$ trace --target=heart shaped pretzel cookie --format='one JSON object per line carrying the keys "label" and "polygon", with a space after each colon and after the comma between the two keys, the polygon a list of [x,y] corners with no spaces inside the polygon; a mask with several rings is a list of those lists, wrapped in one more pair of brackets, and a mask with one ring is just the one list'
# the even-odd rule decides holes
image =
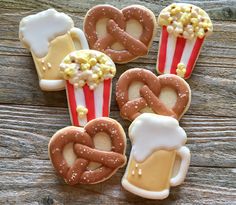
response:
{"label": "heart shaped pretzel cookie", "polygon": [[152,112],[158,114],[167,116],[171,116],[179,120],[187,110],[190,104],[191,98],[191,91],[189,86],[181,77],[171,74],[167,74],[156,77],[151,71],[139,68],[134,68],[123,73],[120,77],[117,83],[116,90],[116,98],[118,105],[120,109],[120,113],[123,118],[132,121],[142,113],[148,112]]}
{"label": "heart shaped pretzel cookie", "polygon": [[134,5],[126,7],[121,10],[109,5],[99,5],[90,9],[87,13],[85,17],[84,24],[84,31],[90,46],[90,48],[106,53],[116,63],[125,63],[130,61],[141,56],[146,55],[154,37],[156,29],[156,19],[154,14],[148,9],[142,6],[138,5]]}
{"label": "heart shaped pretzel cookie", "polygon": [[93,184],[101,182],[109,178],[121,167],[126,163],[125,149],[126,147],[126,136],[122,127],[118,122],[110,118],[102,117],[91,121],[83,128],[71,126],[61,129],[54,134],[49,143],[49,156],[54,167],[60,176],[63,177],[67,184],[74,185],[79,183],[84,184]]}

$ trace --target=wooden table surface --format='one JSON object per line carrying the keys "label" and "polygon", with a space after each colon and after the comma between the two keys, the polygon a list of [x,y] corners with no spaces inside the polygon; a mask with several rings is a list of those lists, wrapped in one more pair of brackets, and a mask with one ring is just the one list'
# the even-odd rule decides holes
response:
{"label": "wooden table surface", "polygon": [[[70,124],[65,92],[44,92],[40,90],[34,64],[29,52],[21,46],[18,37],[18,29],[19,21],[24,17],[52,7],[68,14],[73,18],[76,26],[82,28],[83,19],[87,10],[96,4],[107,3],[111,1],[65,0],[40,0],[36,1],[30,0],[0,0],[0,120],[0,204],[115,204],[225,204],[229,205],[236,204],[236,0],[188,1],[202,8],[208,12],[214,24],[214,33],[206,41],[192,76],[188,81],[192,90],[192,101],[189,109],[180,122],[181,126],[186,130],[188,137],[187,145],[190,149],[192,154],[191,164],[185,181],[181,186],[171,189],[170,197],[162,201],[145,200],[125,191],[121,186],[120,182],[124,172],[124,168],[119,170],[114,176],[105,182],[95,185],[79,185],[72,187],[65,184],[55,173],[48,158],[47,146],[50,138],[57,130]],[[121,73],[130,68],[141,67],[154,71],[160,32],[159,28],[148,56],[136,60],[130,63],[116,66],[118,72],[115,78],[113,88]],[[132,4],[141,4],[152,10],[158,17],[159,11],[173,1],[135,0],[128,0],[120,1],[112,0],[111,4],[120,8]],[[119,121],[126,131],[130,123],[120,118],[113,91],[111,110],[111,117]],[[128,139],[127,157],[130,151],[130,143]]]}

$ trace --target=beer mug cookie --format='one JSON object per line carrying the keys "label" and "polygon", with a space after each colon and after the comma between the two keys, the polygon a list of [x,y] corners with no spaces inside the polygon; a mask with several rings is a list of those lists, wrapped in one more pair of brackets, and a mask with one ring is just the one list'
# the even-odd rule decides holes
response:
{"label": "beer mug cookie", "polygon": [[80,51],[75,51],[69,54],[65,57],[60,65],[62,75],[66,81],[66,90],[67,94],[68,106],[70,111],[71,121],[74,126],[83,126],[89,121],[95,118],[102,117],[109,117],[112,86],[112,79],[116,73],[116,69],[115,65],[111,59],[106,55],[98,51],[92,50],[78,50]]}
{"label": "beer mug cookie", "polygon": [[109,178],[121,167],[126,163],[125,148],[126,150],[126,136],[122,127],[117,121],[109,118],[101,118],[90,121],[84,128],[70,126],[57,131],[50,140],[48,148],[50,159],[56,171],[65,181],[68,185],[83,184],[95,184],[103,181]]}
{"label": "beer mug cookie", "polygon": [[89,10],[86,15],[84,21],[84,31],[91,49],[99,50],[110,56],[113,61],[120,64],[129,62],[139,57],[147,54],[153,40],[155,34],[156,28],[156,19],[154,14],[148,9],[143,6],[137,5],[132,5],[124,8],[120,10],[110,5],[97,5]]}
{"label": "beer mug cookie", "polygon": [[88,49],[87,41],[83,32],[79,29],[74,27],[73,20],[68,16],[66,14],[57,12],[55,9],[49,9],[33,15],[28,16],[22,19],[19,26],[19,36],[20,40],[24,45],[31,53],[35,64],[39,79],[39,84],[41,89],[47,91],[55,91],[64,89],[65,83],[60,72],[59,66],[63,58],[69,53],[77,49]]}
{"label": "beer mug cookie", "polygon": [[168,197],[170,187],[179,185],[184,181],[190,162],[190,152],[188,148],[184,146],[187,139],[185,131],[180,127],[178,121],[172,117],[164,116],[160,116],[150,113],[144,113],[135,119],[129,127],[129,136],[132,143],[132,147],[128,164],[124,175],[122,179],[122,186],[130,192],[145,198],[154,199],[163,199]]}
{"label": "beer mug cookie", "polygon": [[158,23],[162,28],[159,45],[159,51],[157,63],[157,69],[158,73],[167,73],[176,74],[186,79],[190,77],[193,70],[198,57],[200,53],[201,48],[206,37],[213,33],[213,26],[210,18],[206,12],[200,8],[196,6],[190,4],[182,3],[174,3],[163,9],[160,14],[158,19]]}
{"label": "beer mug cookie", "polygon": [[120,113],[122,118],[132,121],[142,113],[155,113],[161,115],[170,116],[175,118],[180,119],[187,110],[190,104],[191,98],[191,91],[189,85],[180,77],[176,75],[171,74],[167,74],[158,76],[154,75],[151,71],[139,68],[135,68],[128,70],[121,75],[117,83],[116,90],[116,98],[118,105],[120,109]]}

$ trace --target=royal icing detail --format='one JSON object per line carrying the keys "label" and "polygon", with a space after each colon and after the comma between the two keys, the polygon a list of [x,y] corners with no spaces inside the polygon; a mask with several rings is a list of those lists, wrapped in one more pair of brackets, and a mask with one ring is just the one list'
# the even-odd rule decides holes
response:
{"label": "royal icing detail", "polygon": [[186,72],[186,68],[185,64],[181,63],[180,62],[177,66],[176,72],[178,76],[182,77],[183,79]]}
{"label": "royal icing detail", "polygon": [[[109,118],[100,118],[91,121],[83,128],[74,127],[72,126],[61,129],[54,134],[49,143],[49,155],[52,163],[59,176],[63,177],[66,183],[70,185],[74,185],[79,183],[84,184],[95,184],[103,181],[109,178],[121,167],[126,163],[125,149],[126,147],[126,137],[123,129],[118,122]],[[111,144],[111,151],[105,151],[96,148],[93,140],[97,134],[103,132],[110,138]],[[95,162],[101,165],[91,170],[89,167],[90,162]],[[71,144],[69,151],[67,149],[67,156],[65,153],[65,149]]]}
{"label": "royal icing detail", "polygon": [[[128,70],[121,75],[117,83],[116,90],[116,98],[118,105],[120,109],[120,113],[122,117],[131,121],[138,117],[141,113],[146,112],[151,112],[167,116],[171,116],[177,119],[180,119],[182,115],[186,112],[189,106],[191,98],[191,91],[189,85],[181,78],[175,75],[167,74],[156,77],[151,71],[139,68],[134,68],[129,70]],[[173,90],[173,93],[164,101],[162,101],[161,96],[162,92],[165,88],[169,88]],[[130,91],[131,83],[138,83],[141,85],[134,91]],[[168,106],[170,99],[174,95],[176,95],[176,99],[172,105]],[[130,92],[137,97],[130,99]],[[148,111],[144,110],[149,107]]]}
{"label": "royal icing detail", "polygon": [[66,56],[60,65],[61,71],[65,80],[67,80],[76,87],[82,87],[86,84],[88,85],[91,90],[93,90],[101,83],[105,80],[107,80],[113,78],[116,72],[116,68],[115,68],[114,64],[108,56],[99,52],[88,50],[85,50],[81,51],[75,51]]}
{"label": "royal icing detail", "polygon": [[74,24],[72,19],[67,15],[66,14],[57,12],[55,9],[49,9],[36,14],[28,16],[22,19],[20,23],[19,35],[25,45],[30,48],[31,51],[39,58],[45,57],[47,55],[50,41],[54,39],[56,37],[67,33],[70,29],[74,27]]}
{"label": "royal icing detail", "polygon": [[179,122],[173,118],[160,115],[156,115],[147,113],[144,113],[137,118],[132,124],[129,129],[129,136],[132,143],[133,155],[137,162],[142,162],[156,150],[161,149],[166,149],[168,150],[177,149],[184,145],[187,139],[185,131],[179,126]]}
{"label": "royal icing detail", "polygon": [[78,105],[76,109],[77,113],[78,113],[78,117],[81,118],[87,117],[86,116],[88,112],[88,109],[83,106],[79,105]]}
{"label": "royal icing detail", "polygon": [[[159,16],[158,21],[159,25],[162,26],[161,34],[160,38],[158,58],[157,63],[157,69],[158,73],[166,73],[177,74],[186,79],[189,78],[193,70],[201,49],[203,43],[206,37],[210,35],[213,31],[213,26],[211,21],[207,13],[200,8],[196,6],[190,4],[180,3],[174,3],[162,10]],[[183,63],[185,66],[186,72],[179,72],[178,65],[179,63]]]}
{"label": "royal icing detail", "polygon": [[211,21],[208,15],[205,11],[198,7],[190,4],[180,3],[174,3],[167,7],[162,10],[159,16],[158,21],[159,25],[167,27],[167,31],[169,34],[173,33],[176,37],[182,37],[186,39],[192,39],[195,37],[202,38],[211,34],[213,30],[213,26]]}
{"label": "royal icing detail", "polygon": [[26,48],[30,50],[36,67],[39,78],[39,84],[41,89],[47,91],[54,91],[63,90],[65,87],[65,82],[60,72],[59,66],[63,58],[69,53],[77,49],[89,49],[88,44],[83,31],[77,28],[74,28],[74,24],[71,18],[65,14],[58,12],[54,9],[49,9],[33,15],[28,16],[22,19],[20,23],[19,30],[19,36],[21,41]]}
{"label": "royal icing detail", "polygon": [[[126,7],[121,10],[109,5],[99,5],[90,9],[87,13],[84,22],[84,31],[88,40],[89,44],[92,49],[98,50],[107,54],[116,63],[125,63],[130,61],[138,57],[146,55],[153,39],[155,32],[156,26],[156,22],[155,15],[148,9],[142,6],[135,5]],[[99,33],[98,25],[104,29]],[[127,22],[132,22],[130,24]]]}
{"label": "royal icing detail", "polygon": [[[79,50],[71,53],[66,56],[60,65],[62,74],[65,80],[67,81],[66,86],[67,96],[70,112],[72,124],[75,126],[83,126],[89,121],[95,118],[102,117],[108,117],[109,115],[111,93],[112,79],[116,73],[116,69],[114,64],[110,58],[104,54],[98,51],[92,50]],[[78,107],[83,107],[83,111],[81,113],[81,108],[78,113]]]}
{"label": "royal icing detail", "polygon": [[[129,135],[132,145],[129,161],[124,175],[122,179],[122,186],[127,190],[142,197],[152,199],[165,199],[169,194],[169,190],[171,186],[176,186],[182,183],[185,179],[190,162],[190,152],[188,148],[183,145],[186,143],[187,137],[185,131],[179,125],[177,120],[168,116],[163,116],[150,113],[144,113],[136,118],[129,127]],[[174,167],[176,156],[179,156],[180,161],[179,168]],[[172,173],[177,173],[174,177]]]}

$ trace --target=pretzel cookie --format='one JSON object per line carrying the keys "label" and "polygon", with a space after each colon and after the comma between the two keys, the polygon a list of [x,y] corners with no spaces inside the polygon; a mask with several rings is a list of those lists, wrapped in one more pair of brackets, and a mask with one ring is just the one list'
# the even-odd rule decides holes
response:
{"label": "pretzel cookie", "polygon": [[139,68],[135,68],[127,71],[122,74],[119,79],[117,83],[116,90],[116,98],[118,105],[120,109],[120,113],[123,118],[132,121],[142,113],[150,112],[155,113],[160,115],[171,116],[179,120],[187,110],[190,104],[191,98],[191,91],[189,85],[180,77],[175,75],[169,74],[162,75],[157,77],[150,71],[143,69]]}
{"label": "pretzel cookie", "polygon": [[159,44],[159,51],[157,63],[157,71],[162,74],[163,73],[167,73],[176,74],[186,79],[190,77],[193,70],[198,57],[200,53],[201,48],[206,37],[212,34],[213,30],[213,26],[210,18],[206,12],[202,9],[198,7],[191,4],[181,3],[173,3],[162,10],[158,18],[158,23],[161,27],[161,34]]}
{"label": "pretzel cookie", "polygon": [[67,184],[74,185],[79,183],[84,184],[95,184],[103,181],[109,178],[121,167],[126,163],[125,148],[126,150],[126,136],[123,129],[119,123],[113,119],[102,117],[104,118],[95,119],[91,121],[83,128],[69,126],[58,131],[54,134],[49,143],[49,156],[54,167],[60,176],[63,177]]}
{"label": "pretzel cookie", "polygon": [[99,5],[90,9],[87,13],[85,17],[84,24],[84,31],[90,46],[90,48],[101,51],[105,53],[112,58],[115,63],[125,63],[142,56],[146,55],[155,35],[156,26],[156,22],[155,15],[148,9],[142,6],[138,5],[134,5],[126,7],[120,10],[110,5]]}

